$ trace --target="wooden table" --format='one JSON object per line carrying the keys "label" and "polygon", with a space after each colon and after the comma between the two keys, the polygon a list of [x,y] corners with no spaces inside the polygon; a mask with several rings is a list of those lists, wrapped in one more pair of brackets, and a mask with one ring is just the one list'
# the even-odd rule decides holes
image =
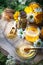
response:
{"label": "wooden table", "polygon": [[[0,51],[6,55],[10,54],[12,56],[15,58],[16,58],[14,46],[13,48],[13,45],[12,45],[6,41],[4,36],[3,35],[1,29],[0,31]],[[29,62],[33,63],[37,63],[41,60],[43,60],[43,49],[41,53],[41,51],[38,52],[35,58],[31,61]]]}

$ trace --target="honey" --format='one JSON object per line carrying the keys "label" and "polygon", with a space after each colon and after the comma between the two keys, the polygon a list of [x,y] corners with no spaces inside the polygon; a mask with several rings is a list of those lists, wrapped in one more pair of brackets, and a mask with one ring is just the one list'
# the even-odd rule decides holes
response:
{"label": "honey", "polygon": [[37,27],[31,26],[26,29],[26,32],[25,35],[26,33],[25,38],[27,41],[33,42],[37,41],[39,39],[39,35],[40,31]]}

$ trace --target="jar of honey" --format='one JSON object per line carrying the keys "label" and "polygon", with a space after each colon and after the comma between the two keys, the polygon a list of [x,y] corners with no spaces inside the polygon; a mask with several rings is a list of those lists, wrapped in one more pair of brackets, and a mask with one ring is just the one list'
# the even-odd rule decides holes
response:
{"label": "jar of honey", "polygon": [[39,38],[40,29],[34,26],[30,26],[26,28],[25,33],[25,38],[27,41],[34,42],[38,40]]}

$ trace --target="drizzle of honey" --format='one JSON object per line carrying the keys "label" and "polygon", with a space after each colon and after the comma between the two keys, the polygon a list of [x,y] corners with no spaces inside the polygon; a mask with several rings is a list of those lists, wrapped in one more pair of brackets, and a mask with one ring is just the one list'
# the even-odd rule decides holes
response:
{"label": "drizzle of honey", "polygon": [[26,48],[23,50],[27,53],[29,53],[30,49],[31,48]]}

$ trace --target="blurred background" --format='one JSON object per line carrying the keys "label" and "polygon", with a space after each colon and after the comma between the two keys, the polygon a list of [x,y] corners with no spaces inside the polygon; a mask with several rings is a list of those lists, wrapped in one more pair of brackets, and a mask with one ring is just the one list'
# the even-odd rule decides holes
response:
{"label": "blurred background", "polygon": [[[28,5],[30,4],[28,3],[35,2],[39,3],[43,8],[43,0],[0,0],[0,14],[3,10],[4,9],[7,7],[11,8],[15,10],[22,10]],[[22,5],[22,6],[21,7],[21,5]]]}

